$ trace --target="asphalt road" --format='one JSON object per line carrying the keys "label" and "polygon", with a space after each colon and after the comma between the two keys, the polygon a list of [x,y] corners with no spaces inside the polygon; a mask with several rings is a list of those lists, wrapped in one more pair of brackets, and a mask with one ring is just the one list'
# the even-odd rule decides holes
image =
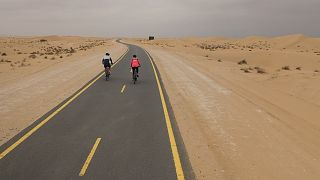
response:
{"label": "asphalt road", "polygon": [[[154,71],[148,56],[143,49],[133,45],[128,45],[129,51],[112,69],[112,74],[109,81],[105,81],[103,76],[99,78],[75,98],[71,99],[65,107],[63,103],[33,124],[0,148],[1,157],[0,162],[0,179],[6,180],[33,179],[110,179],[115,180],[120,179],[153,180],[158,179],[169,180],[177,179],[179,170],[177,172],[177,163],[174,159],[174,150],[175,146],[170,138],[163,107]],[[142,63],[140,74],[137,84],[132,84],[130,69],[130,60],[133,54],[136,54]],[[23,139],[24,136],[43,121],[47,122]],[[183,152],[179,152],[180,157],[184,156]],[[59,108],[59,113],[53,113]],[[178,132],[174,132],[176,137]],[[177,142],[180,138],[175,138]],[[2,153],[7,150],[7,154]]]}

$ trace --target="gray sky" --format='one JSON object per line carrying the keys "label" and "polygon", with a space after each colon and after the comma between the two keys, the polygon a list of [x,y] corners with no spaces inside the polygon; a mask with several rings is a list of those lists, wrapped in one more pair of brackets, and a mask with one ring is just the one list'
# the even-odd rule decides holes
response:
{"label": "gray sky", "polygon": [[314,36],[320,36],[320,0],[0,0],[0,35],[73,35],[96,36],[116,36],[143,37],[151,34],[162,37],[185,36],[220,36],[279,35],[301,33]]}

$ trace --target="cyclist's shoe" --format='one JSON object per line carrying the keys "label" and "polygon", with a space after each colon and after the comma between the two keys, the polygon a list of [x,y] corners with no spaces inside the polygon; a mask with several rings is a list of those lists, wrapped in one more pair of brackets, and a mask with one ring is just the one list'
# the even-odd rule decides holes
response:
{"label": "cyclist's shoe", "polygon": [[137,74],[137,77],[139,77],[139,74]]}

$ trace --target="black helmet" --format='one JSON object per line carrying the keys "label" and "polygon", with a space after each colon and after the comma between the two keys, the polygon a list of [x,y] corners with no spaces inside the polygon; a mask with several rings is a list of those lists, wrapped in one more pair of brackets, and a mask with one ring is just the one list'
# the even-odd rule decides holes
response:
{"label": "black helmet", "polygon": [[105,54],[108,56],[111,54],[107,53]]}
{"label": "black helmet", "polygon": [[135,58],[138,56],[134,55],[132,56]]}

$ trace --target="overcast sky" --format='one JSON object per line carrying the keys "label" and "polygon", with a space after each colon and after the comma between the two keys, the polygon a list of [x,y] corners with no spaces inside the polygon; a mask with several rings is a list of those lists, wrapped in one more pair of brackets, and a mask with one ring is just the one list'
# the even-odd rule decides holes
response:
{"label": "overcast sky", "polygon": [[163,37],[186,36],[233,36],[264,35],[268,36],[301,33],[314,36],[320,36],[320,0],[0,0],[0,35],[72,35],[122,37],[143,37],[150,34]]}

